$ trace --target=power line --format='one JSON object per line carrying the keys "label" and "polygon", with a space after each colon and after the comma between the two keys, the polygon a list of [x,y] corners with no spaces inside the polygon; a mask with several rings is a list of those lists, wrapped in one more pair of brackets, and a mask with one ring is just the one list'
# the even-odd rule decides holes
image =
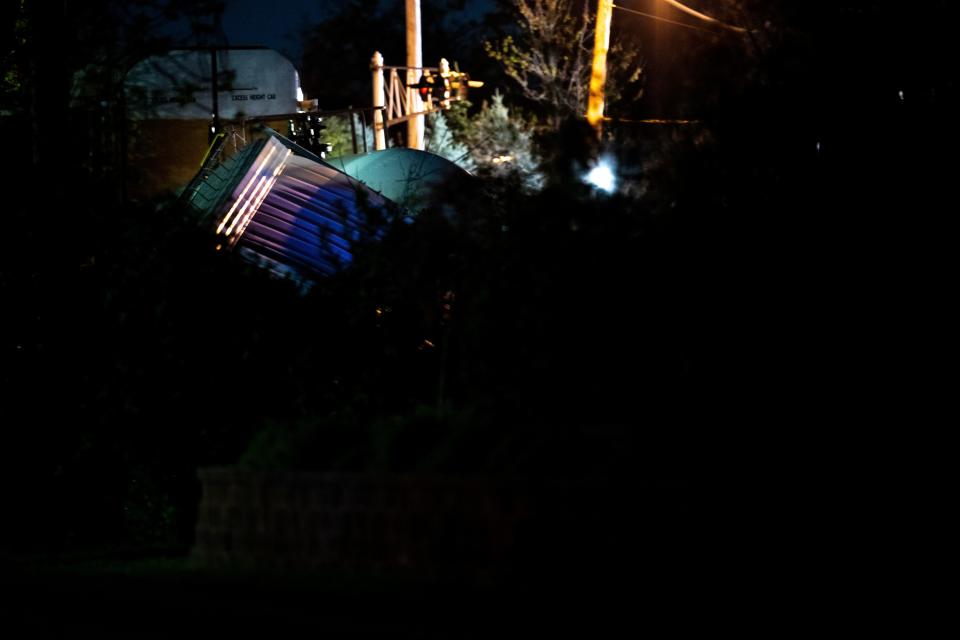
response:
{"label": "power line", "polygon": [[695,124],[702,124],[702,120],[684,119],[664,119],[654,118],[640,119],[618,118],[604,116],[604,121],[611,122],[635,124],[674,124],[678,125]]}
{"label": "power line", "polygon": [[716,24],[724,28],[740,33],[746,33],[748,29],[731,25],[705,14],[695,10],[683,4],[677,0],[662,0],[666,3],[683,12],[709,23]]}
{"label": "power line", "polygon": [[686,23],[643,12],[618,5],[612,4],[613,8],[630,13],[660,21],[694,30],[717,35],[715,31]]}

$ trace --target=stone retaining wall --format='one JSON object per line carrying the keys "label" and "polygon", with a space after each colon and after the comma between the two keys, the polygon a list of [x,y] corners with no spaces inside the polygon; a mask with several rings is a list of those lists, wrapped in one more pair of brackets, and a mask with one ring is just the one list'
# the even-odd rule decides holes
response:
{"label": "stone retaining wall", "polygon": [[559,550],[584,539],[598,525],[597,518],[603,511],[597,497],[607,494],[592,483],[510,481],[481,478],[448,478],[429,476],[380,476],[355,474],[283,473],[253,472],[230,468],[211,468],[198,471],[203,490],[198,516],[194,556],[206,566],[305,568],[321,567],[407,569],[419,572],[460,571],[495,574],[513,569],[536,555],[536,550]]}

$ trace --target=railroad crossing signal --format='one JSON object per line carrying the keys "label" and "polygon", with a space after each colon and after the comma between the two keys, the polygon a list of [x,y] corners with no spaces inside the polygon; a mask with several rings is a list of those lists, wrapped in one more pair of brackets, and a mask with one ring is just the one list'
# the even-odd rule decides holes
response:
{"label": "railroad crossing signal", "polygon": [[483,81],[471,81],[467,73],[449,69],[449,64],[446,59],[442,59],[435,75],[429,68],[424,70],[419,82],[407,86],[417,89],[419,95],[425,104],[427,112],[435,108],[431,100],[441,109],[449,108],[451,101],[467,100],[468,88],[478,88],[483,86]]}
{"label": "railroad crossing signal", "polygon": [[[470,88],[482,87],[484,82],[471,80],[468,75],[457,68],[451,69],[446,59],[441,59],[439,67],[429,68],[415,67],[384,66],[382,55],[375,51],[371,64],[373,93],[375,149],[386,149],[385,128],[401,123],[423,118],[426,113],[449,108],[452,102],[466,99]],[[410,71],[421,72],[419,82],[401,82],[401,74],[408,75]]]}

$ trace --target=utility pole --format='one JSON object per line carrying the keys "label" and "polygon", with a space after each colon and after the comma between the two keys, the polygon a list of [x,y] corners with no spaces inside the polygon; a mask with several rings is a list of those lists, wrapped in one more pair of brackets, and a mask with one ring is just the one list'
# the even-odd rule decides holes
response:
{"label": "utility pole", "polygon": [[[418,93],[414,86],[419,82],[422,70],[421,17],[419,0],[406,0],[406,46],[407,50],[406,61],[408,69],[406,77],[408,109],[409,114],[423,111],[422,102]],[[408,119],[407,148],[424,150],[424,115],[421,113]]]}
{"label": "utility pole", "polygon": [[595,34],[595,41],[587,111],[586,116],[589,124],[594,127],[599,137],[602,132],[602,125],[604,106],[604,88],[606,77],[606,62],[609,46],[610,32],[613,4],[612,0],[598,0]]}

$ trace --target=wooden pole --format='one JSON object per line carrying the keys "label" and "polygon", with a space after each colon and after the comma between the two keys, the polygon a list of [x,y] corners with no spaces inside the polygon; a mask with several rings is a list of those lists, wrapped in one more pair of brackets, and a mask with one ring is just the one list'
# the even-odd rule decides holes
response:
{"label": "wooden pole", "polygon": [[385,116],[384,112],[385,100],[383,68],[383,56],[379,52],[375,52],[372,59],[373,87],[373,104],[374,110],[373,117],[375,145],[375,150],[381,150],[386,149],[385,126]]}
{"label": "wooden pole", "polygon": [[587,111],[586,116],[590,125],[594,127],[599,136],[602,132],[602,124],[604,108],[604,88],[606,76],[606,60],[609,47],[610,31],[613,4],[612,0],[598,0],[598,5],[595,32],[595,42]]}
{"label": "wooden pole", "polygon": [[[421,16],[419,0],[406,0],[406,42],[407,52],[406,61],[408,69],[406,81],[408,86],[407,91],[407,97],[408,113],[415,113],[423,111],[422,101],[416,89],[409,86],[419,82],[422,71]],[[408,124],[407,148],[424,150],[424,114],[409,118]]]}

